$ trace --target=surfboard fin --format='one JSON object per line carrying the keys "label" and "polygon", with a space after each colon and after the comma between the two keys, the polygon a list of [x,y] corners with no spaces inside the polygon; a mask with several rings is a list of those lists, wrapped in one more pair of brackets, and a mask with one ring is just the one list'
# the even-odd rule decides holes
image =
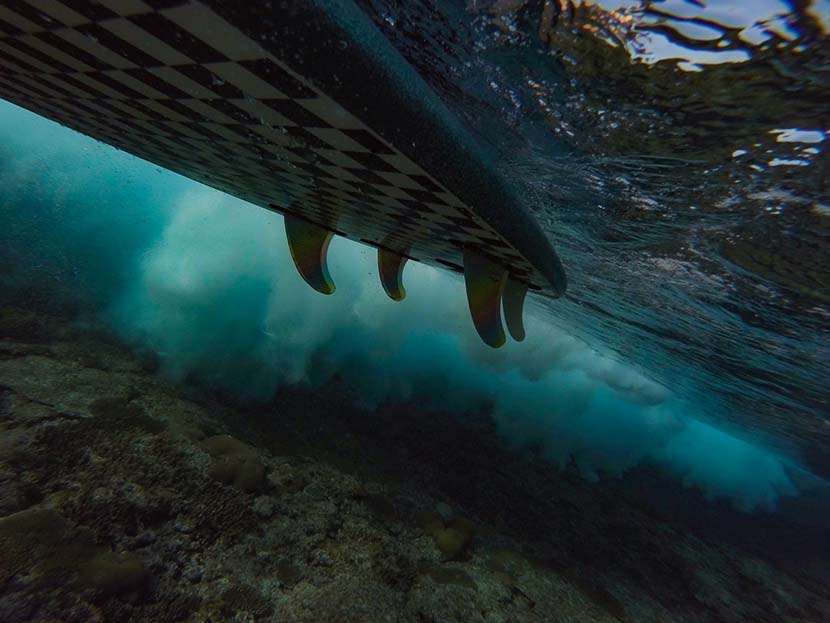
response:
{"label": "surfboard fin", "polygon": [[463,252],[465,281],[469,307],[475,328],[484,342],[495,349],[502,346],[506,340],[501,317],[501,311],[502,299],[508,275],[507,270],[498,264],[469,248],[465,247]]}
{"label": "surfboard fin", "polygon": [[517,341],[523,341],[526,335],[523,323],[523,308],[528,288],[527,284],[508,277],[505,287],[502,300],[505,323],[511,336]]}
{"label": "surfboard fin", "polygon": [[407,294],[402,282],[402,278],[403,270],[408,258],[381,247],[378,250],[378,265],[381,282],[384,290],[391,299],[397,301],[403,300]]}
{"label": "surfboard fin", "polygon": [[334,233],[312,223],[288,214],[284,214],[285,228],[290,252],[295,265],[302,278],[315,290],[324,294],[332,294],[336,288],[327,268],[327,254],[330,243]]}

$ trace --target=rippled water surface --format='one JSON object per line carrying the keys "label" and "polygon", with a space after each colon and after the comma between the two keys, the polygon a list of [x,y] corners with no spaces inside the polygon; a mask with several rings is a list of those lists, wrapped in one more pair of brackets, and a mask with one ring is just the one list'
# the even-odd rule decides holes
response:
{"label": "rippled water surface", "polygon": [[455,2],[363,0],[361,4],[398,48],[490,148],[499,153],[505,174],[516,182],[562,256],[570,279],[565,300],[540,302],[551,322],[568,325],[597,345],[607,347],[684,396],[697,398],[703,415],[752,433],[799,454],[818,473],[830,472],[830,231],[830,141],[830,4],[825,1],[752,0],[701,0],[568,2],[507,0]]}

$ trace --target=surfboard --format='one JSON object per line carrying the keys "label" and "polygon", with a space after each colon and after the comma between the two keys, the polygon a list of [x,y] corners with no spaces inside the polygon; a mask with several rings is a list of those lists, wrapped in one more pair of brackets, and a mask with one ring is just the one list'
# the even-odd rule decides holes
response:
{"label": "surfboard", "polygon": [[410,259],[464,274],[471,315],[478,334],[494,348],[506,342],[504,323],[515,340],[524,339],[522,312],[528,291],[555,299],[566,291],[566,274],[554,249],[517,194],[442,101],[351,0],[291,0],[264,2],[203,0],[5,0],[0,6],[0,97],[120,149],[259,206],[282,213],[294,265],[309,285],[325,295],[335,290],[325,259],[334,234],[378,248],[378,268],[383,288],[394,301],[404,298],[403,268]]}

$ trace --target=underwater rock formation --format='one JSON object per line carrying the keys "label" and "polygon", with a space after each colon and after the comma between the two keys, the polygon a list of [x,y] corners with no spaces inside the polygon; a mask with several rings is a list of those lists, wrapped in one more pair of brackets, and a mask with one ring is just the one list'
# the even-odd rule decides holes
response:
{"label": "underwater rock formation", "polygon": [[256,490],[264,480],[265,468],[257,455],[256,450],[250,446],[239,441],[228,435],[218,435],[205,440],[199,445],[208,452],[213,459],[209,471],[210,476],[226,485],[231,485],[242,491],[250,493]]}

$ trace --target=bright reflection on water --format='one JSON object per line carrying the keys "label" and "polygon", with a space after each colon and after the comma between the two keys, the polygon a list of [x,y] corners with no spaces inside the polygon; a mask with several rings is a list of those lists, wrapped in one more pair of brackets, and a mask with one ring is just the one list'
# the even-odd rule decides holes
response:
{"label": "bright reflection on water", "polygon": [[[609,0],[593,3],[585,1],[584,5],[594,4],[611,15],[609,31],[626,47],[633,59],[651,63],[674,58],[681,69],[700,71],[703,65],[749,61],[752,57],[753,49],[773,45],[790,45],[804,35],[798,25],[798,16],[785,0],[756,0],[746,3],[723,0],[704,2],[691,2],[684,0],[646,3]],[[817,2],[810,7],[817,14],[821,13]],[[819,28],[823,28],[822,22],[817,20]]]}

